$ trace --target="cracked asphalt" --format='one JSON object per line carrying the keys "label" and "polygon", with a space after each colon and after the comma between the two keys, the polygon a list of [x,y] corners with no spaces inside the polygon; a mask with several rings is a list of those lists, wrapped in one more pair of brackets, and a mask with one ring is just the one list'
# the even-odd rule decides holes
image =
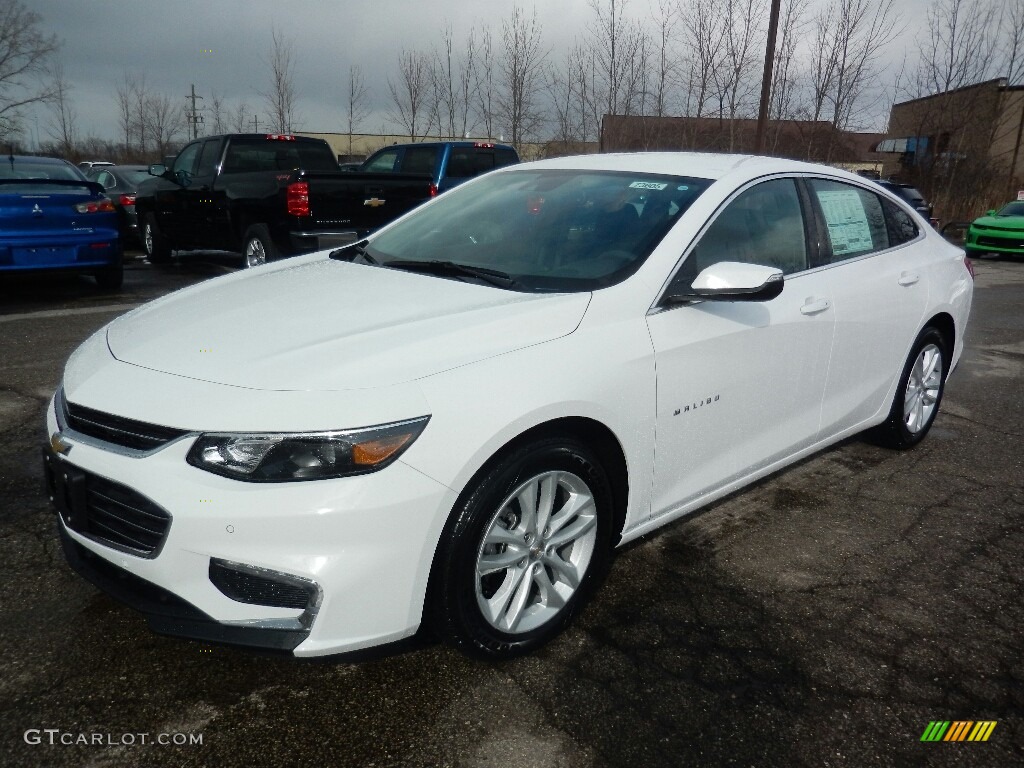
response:
{"label": "cracked asphalt", "polygon": [[[943,408],[927,441],[901,454],[851,439],[621,550],[603,589],[570,631],[535,656],[500,665],[484,665],[433,643],[360,661],[299,662],[155,636],[137,615],[99,593],[64,565],[41,482],[42,411],[69,354],[88,334],[134,304],[230,269],[230,261],[190,260],[159,270],[134,261],[121,294],[101,294],[85,278],[0,280],[0,741],[0,766],[496,766],[583,768],[590,766],[1024,766],[1024,470],[1022,464],[1024,356],[1024,261],[980,261],[966,354],[947,387]],[[986,743],[921,743],[921,733],[932,720],[997,720]],[[157,745],[158,734],[199,735],[202,744]]]}

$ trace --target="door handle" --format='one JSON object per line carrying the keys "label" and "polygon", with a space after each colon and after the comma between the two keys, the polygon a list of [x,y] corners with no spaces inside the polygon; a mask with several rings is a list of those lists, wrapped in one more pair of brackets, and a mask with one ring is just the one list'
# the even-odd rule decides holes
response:
{"label": "door handle", "polygon": [[899,285],[904,286],[910,286],[915,284],[921,279],[919,274],[903,271],[898,278]]}
{"label": "door handle", "polygon": [[816,299],[808,298],[800,308],[800,313],[807,315],[813,315],[824,311],[830,308],[831,304],[828,299]]}

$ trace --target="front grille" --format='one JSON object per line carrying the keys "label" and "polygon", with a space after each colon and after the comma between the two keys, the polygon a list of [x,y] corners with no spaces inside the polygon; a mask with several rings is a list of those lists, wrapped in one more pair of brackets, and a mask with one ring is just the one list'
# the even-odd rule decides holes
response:
{"label": "front grille", "polygon": [[312,583],[304,586],[241,570],[221,560],[211,559],[209,570],[209,579],[224,594],[233,600],[244,603],[273,607],[305,610],[308,606],[315,590]]}
{"label": "front grille", "polygon": [[128,487],[87,473],[85,487],[86,530],[82,531],[103,542],[149,555],[156,551],[166,536],[171,520],[169,513],[145,497]]}
{"label": "front grille", "polygon": [[977,239],[977,245],[1001,248],[1024,248],[1024,233],[1022,233],[1022,237],[1018,239],[1014,238],[992,237],[982,236]]}
{"label": "front grille", "polygon": [[161,447],[167,443],[189,433],[189,430],[166,427],[130,419],[99,411],[69,402],[61,398],[62,415],[68,427],[77,432],[127,448],[146,451]]}

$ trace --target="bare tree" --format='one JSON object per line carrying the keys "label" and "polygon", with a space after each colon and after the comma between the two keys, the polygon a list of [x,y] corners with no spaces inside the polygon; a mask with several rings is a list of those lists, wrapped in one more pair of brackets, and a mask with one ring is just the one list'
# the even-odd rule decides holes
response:
{"label": "bare tree", "polygon": [[651,96],[651,108],[654,115],[661,117],[669,114],[671,97],[670,90],[678,75],[678,61],[673,48],[674,32],[679,20],[679,7],[670,0],[657,0],[657,13],[652,17],[655,27],[655,46],[656,52],[653,89]]}
{"label": "bare tree", "polygon": [[[992,73],[998,51],[994,31],[998,15],[998,7],[986,0],[940,0],[928,6],[926,14],[927,31],[921,50],[921,66],[918,89],[924,93],[939,93],[982,81]],[[1020,0],[1013,0],[1011,8],[1020,9]]]}
{"label": "bare tree", "polygon": [[346,113],[348,133],[348,153],[351,157],[353,148],[352,137],[360,122],[368,116],[369,112],[368,104],[369,92],[364,83],[360,65],[350,65],[346,104]]}
{"label": "bare tree", "polygon": [[643,96],[639,84],[645,73],[646,40],[639,24],[625,16],[626,0],[588,0],[595,17],[590,28],[590,40],[600,80],[602,108],[605,114],[620,114],[627,115],[639,112]]}
{"label": "bare tree", "polygon": [[1008,6],[1004,22],[1001,26],[1004,31],[1002,70],[1006,76],[1010,85],[1018,85],[1024,82],[1024,4],[1018,0],[1008,0]]}
{"label": "bare tree", "polygon": [[811,75],[813,92],[810,115],[813,120],[828,119],[832,127],[824,152],[815,147],[816,139],[813,133],[808,146],[808,156],[821,155],[823,160],[830,161],[837,131],[851,127],[851,119],[862,101],[868,88],[876,78],[875,64],[879,55],[902,31],[899,16],[894,7],[894,0],[835,0],[818,12],[813,22],[814,34],[811,44]]}
{"label": "bare tree", "polygon": [[721,65],[713,71],[719,118],[728,120],[728,150],[737,149],[737,119],[745,116],[752,108],[751,98],[759,84],[751,74],[757,70],[758,59],[755,42],[760,36],[764,7],[755,0],[725,0],[724,12],[725,20]]}
{"label": "bare tree", "polygon": [[238,133],[243,133],[249,131],[249,106],[244,102],[237,104],[235,109],[231,112],[229,123],[232,131]]}
{"label": "bare tree", "polygon": [[495,128],[497,113],[497,106],[495,96],[495,91],[497,84],[493,36],[489,28],[485,27],[481,34],[479,49],[478,64],[475,68],[473,89],[476,96],[476,110],[479,121],[483,123],[485,133],[487,138],[494,138],[496,134]]}
{"label": "bare tree", "polygon": [[295,84],[295,56],[293,42],[272,26],[271,30],[272,46],[268,63],[271,70],[270,90],[262,94],[266,103],[272,130],[279,133],[292,133],[298,120],[296,110],[298,94]]}
{"label": "bare tree", "polygon": [[132,77],[129,81],[130,91],[130,97],[132,104],[132,129],[138,140],[138,151],[145,156],[148,150],[148,135],[150,124],[149,110],[152,100],[147,88],[144,74],[137,78]]}
{"label": "bare tree", "polygon": [[388,115],[390,120],[398,125],[414,142],[421,134],[421,122],[428,112],[429,107],[430,73],[430,59],[420,51],[408,51],[404,49],[399,54],[399,77],[397,83],[388,78],[388,85],[394,108]]}
{"label": "bare tree", "polygon": [[502,53],[499,72],[500,82],[498,101],[499,112],[508,132],[509,141],[518,148],[526,138],[533,135],[543,122],[545,116],[539,99],[546,53],[542,47],[542,34],[535,8],[530,18],[526,16],[519,6],[514,6],[511,17],[502,24]]}
{"label": "bare tree", "polygon": [[687,81],[687,114],[697,117],[705,116],[713,92],[718,70],[722,65],[726,21],[717,0],[692,0],[688,11],[683,15],[684,39],[692,54]]}
{"label": "bare tree", "polygon": [[53,140],[58,143],[61,155],[66,158],[72,156],[77,144],[77,114],[70,96],[71,87],[66,78],[63,62],[58,59],[54,61],[50,71],[52,82],[50,88],[53,95],[49,104],[51,115],[51,121],[47,131]]}
{"label": "bare tree", "polygon": [[0,0],[0,140],[18,130],[23,108],[32,104],[49,101],[53,95],[51,84],[44,76],[50,60],[58,49],[59,43],[54,35],[45,35],[40,29],[42,17],[15,0]]}
{"label": "bare tree", "polygon": [[444,132],[450,137],[464,137],[473,126],[471,122],[473,90],[476,79],[476,47],[475,30],[471,30],[462,48],[464,52],[461,57],[456,53],[452,29],[449,25],[442,33],[442,48],[434,52],[431,70],[435,109],[438,122],[439,133]]}
{"label": "bare tree", "polygon": [[214,135],[228,132],[228,125],[230,117],[227,110],[226,100],[224,95],[211,91],[210,98],[210,126]]}
{"label": "bare tree", "polygon": [[156,154],[161,159],[169,153],[172,144],[177,136],[185,127],[184,110],[175,100],[165,95],[154,95],[147,100],[147,113],[148,131],[153,141]]}
{"label": "bare tree", "polygon": [[133,131],[133,94],[132,81],[125,70],[123,83],[117,87],[118,118],[124,141],[124,152],[126,156],[130,154]]}

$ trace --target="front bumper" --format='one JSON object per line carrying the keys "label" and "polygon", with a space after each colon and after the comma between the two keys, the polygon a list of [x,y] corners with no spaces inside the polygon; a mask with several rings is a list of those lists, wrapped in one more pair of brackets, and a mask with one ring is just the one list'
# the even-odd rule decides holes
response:
{"label": "front bumper", "polygon": [[992,252],[1014,254],[1024,254],[1024,231],[979,230],[970,228],[963,247],[968,254]]}
{"label": "front bumper", "polygon": [[[58,422],[52,400],[46,416],[50,435],[61,434],[59,446],[67,455],[47,454],[56,467],[130,490],[168,513],[170,521],[158,544],[138,550],[90,525],[68,520],[59,503],[61,536],[68,561],[74,569],[103,590],[143,613],[156,632],[211,641],[290,652],[301,657],[353,651],[412,636],[419,626],[430,566],[441,529],[454,500],[454,492],[399,461],[378,473],[332,480],[271,484],[252,484],[223,478],[188,465],[184,459],[196,435],[187,435],[143,456],[109,449]],[[270,599],[271,606],[215,583],[212,567],[220,563],[236,564],[239,569],[311,586],[317,597],[304,607]]]}

